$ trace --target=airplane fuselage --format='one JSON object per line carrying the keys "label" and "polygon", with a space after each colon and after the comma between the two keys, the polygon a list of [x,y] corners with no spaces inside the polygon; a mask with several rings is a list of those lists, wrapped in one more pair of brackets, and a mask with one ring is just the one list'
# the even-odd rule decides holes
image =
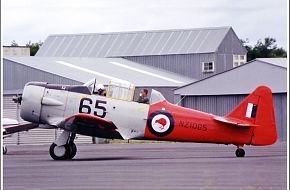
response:
{"label": "airplane fuselage", "polygon": [[[164,100],[151,104],[152,105],[109,98],[102,96],[87,93],[82,89],[70,89],[66,86],[51,86],[41,83],[33,83],[26,86],[22,98],[23,99],[21,111],[22,118],[28,121],[51,125],[57,125],[59,121],[79,113],[90,114],[108,120],[113,121],[122,137],[126,139],[143,139],[171,141],[206,142],[211,143],[234,144],[239,145],[250,144],[253,133],[253,128],[240,128],[218,122],[214,119],[215,115],[210,114],[174,105]],[[76,132],[85,135],[107,138],[117,138],[119,137],[97,131],[93,132],[94,127],[89,130],[80,130]],[[92,127],[88,125],[87,128]]]}

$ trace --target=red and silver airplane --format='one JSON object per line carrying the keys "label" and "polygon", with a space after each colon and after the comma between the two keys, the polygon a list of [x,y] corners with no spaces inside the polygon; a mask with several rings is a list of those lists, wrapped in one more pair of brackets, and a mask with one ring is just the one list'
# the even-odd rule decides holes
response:
{"label": "red and silver airplane", "polygon": [[95,94],[96,80],[93,80],[82,86],[57,85],[40,82],[31,82],[26,85],[23,92],[21,103],[21,116],[24,120],[49,127],[59,128],[64,129],[62,133],[50,147],[50,154],[52,158],[56,160],[71,159],[76,155],[77,149],[74,141],[76,134],[112,139],[132,139],[166,141],[191,142],[225,144],[232,144],[237,146],[236,157],[244,157],[245,151],[241,148],[245,145],[253,145],[257,146],[270,145],[276,142],[277,136],[271,90],[263,85],[259,87],[242,101],[238,106],[224,117],[214,115],[195,110],[182,107],[169,103],[157,90],[152,90],[149,104],[145,104],[132,101],[134,96],[134,86],[127,82],[111,82],[107,88],[107,96],[102,96]]}

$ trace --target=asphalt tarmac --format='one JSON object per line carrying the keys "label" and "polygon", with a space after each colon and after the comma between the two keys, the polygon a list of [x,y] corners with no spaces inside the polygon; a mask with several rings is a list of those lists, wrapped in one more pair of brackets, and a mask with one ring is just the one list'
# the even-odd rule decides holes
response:
{"label": "asphalt tarmac", "polygon": [[248,146],[244,147],[247,156],[243,158],[236,158],[234,153],[236,148],[232,145],[220,145],[185,143],[159,143],[157,144],[82,144],[77,145],[78,149],[77,155],[73,160],[59,161],[52,160],[48,153],[49,145],[30,145],[8,146],[8,154],[4,155],[3,164],[3,184],[4,190],[17,189],[15,190],[31,189],[35,190],[42,189],[48,190],[53,189],[80,190],[103,189],[199,189],[231,189],[260,190],[269,189],[273,190],[286,189],[287,179],[287,147],[286,143],[278,143],[274,145],[265,147],[256,147]]}

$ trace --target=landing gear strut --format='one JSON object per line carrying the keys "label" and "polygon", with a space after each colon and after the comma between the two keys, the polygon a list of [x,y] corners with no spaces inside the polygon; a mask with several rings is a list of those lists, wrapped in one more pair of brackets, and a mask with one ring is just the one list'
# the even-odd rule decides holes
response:
{"label": "landing gear strut", "polygon": [[3,147],[3,154],[6,154],[7,152],[8,151],[6,146],[4,144]]}
{"label": "landing gear strut", "polygon": [[245,152],[244,149],[240,148],[240,146],[238,146],[236,152],[235,153],[237,157],[244,157],[245,156]]}
{"label": "landing gear strut", "polygon": [[49,152],[51,157],[55,160],[60,160],[71,159],[76,155],[77,149],[75,144],[74,141],[76,134],[65,131],[63,131],[63,132],[58,138],[50,147]]}

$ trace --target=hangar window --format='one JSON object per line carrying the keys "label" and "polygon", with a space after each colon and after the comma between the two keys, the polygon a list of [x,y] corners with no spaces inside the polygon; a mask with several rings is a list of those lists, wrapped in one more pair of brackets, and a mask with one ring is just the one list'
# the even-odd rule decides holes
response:
{"label": "hangar window", "polygon": [[233,55],[233,67],[236,67],[246,63],[246,55]]}
{"label": "hangar window", "polygon": [[209,72],[214,72],[214,62],[202,62],[202,72],[206,73]]}
{"label": "hangar window", "polygon": [[235,67],[239,66],[239,62],[234,62],[233,65],[233,67]]}

